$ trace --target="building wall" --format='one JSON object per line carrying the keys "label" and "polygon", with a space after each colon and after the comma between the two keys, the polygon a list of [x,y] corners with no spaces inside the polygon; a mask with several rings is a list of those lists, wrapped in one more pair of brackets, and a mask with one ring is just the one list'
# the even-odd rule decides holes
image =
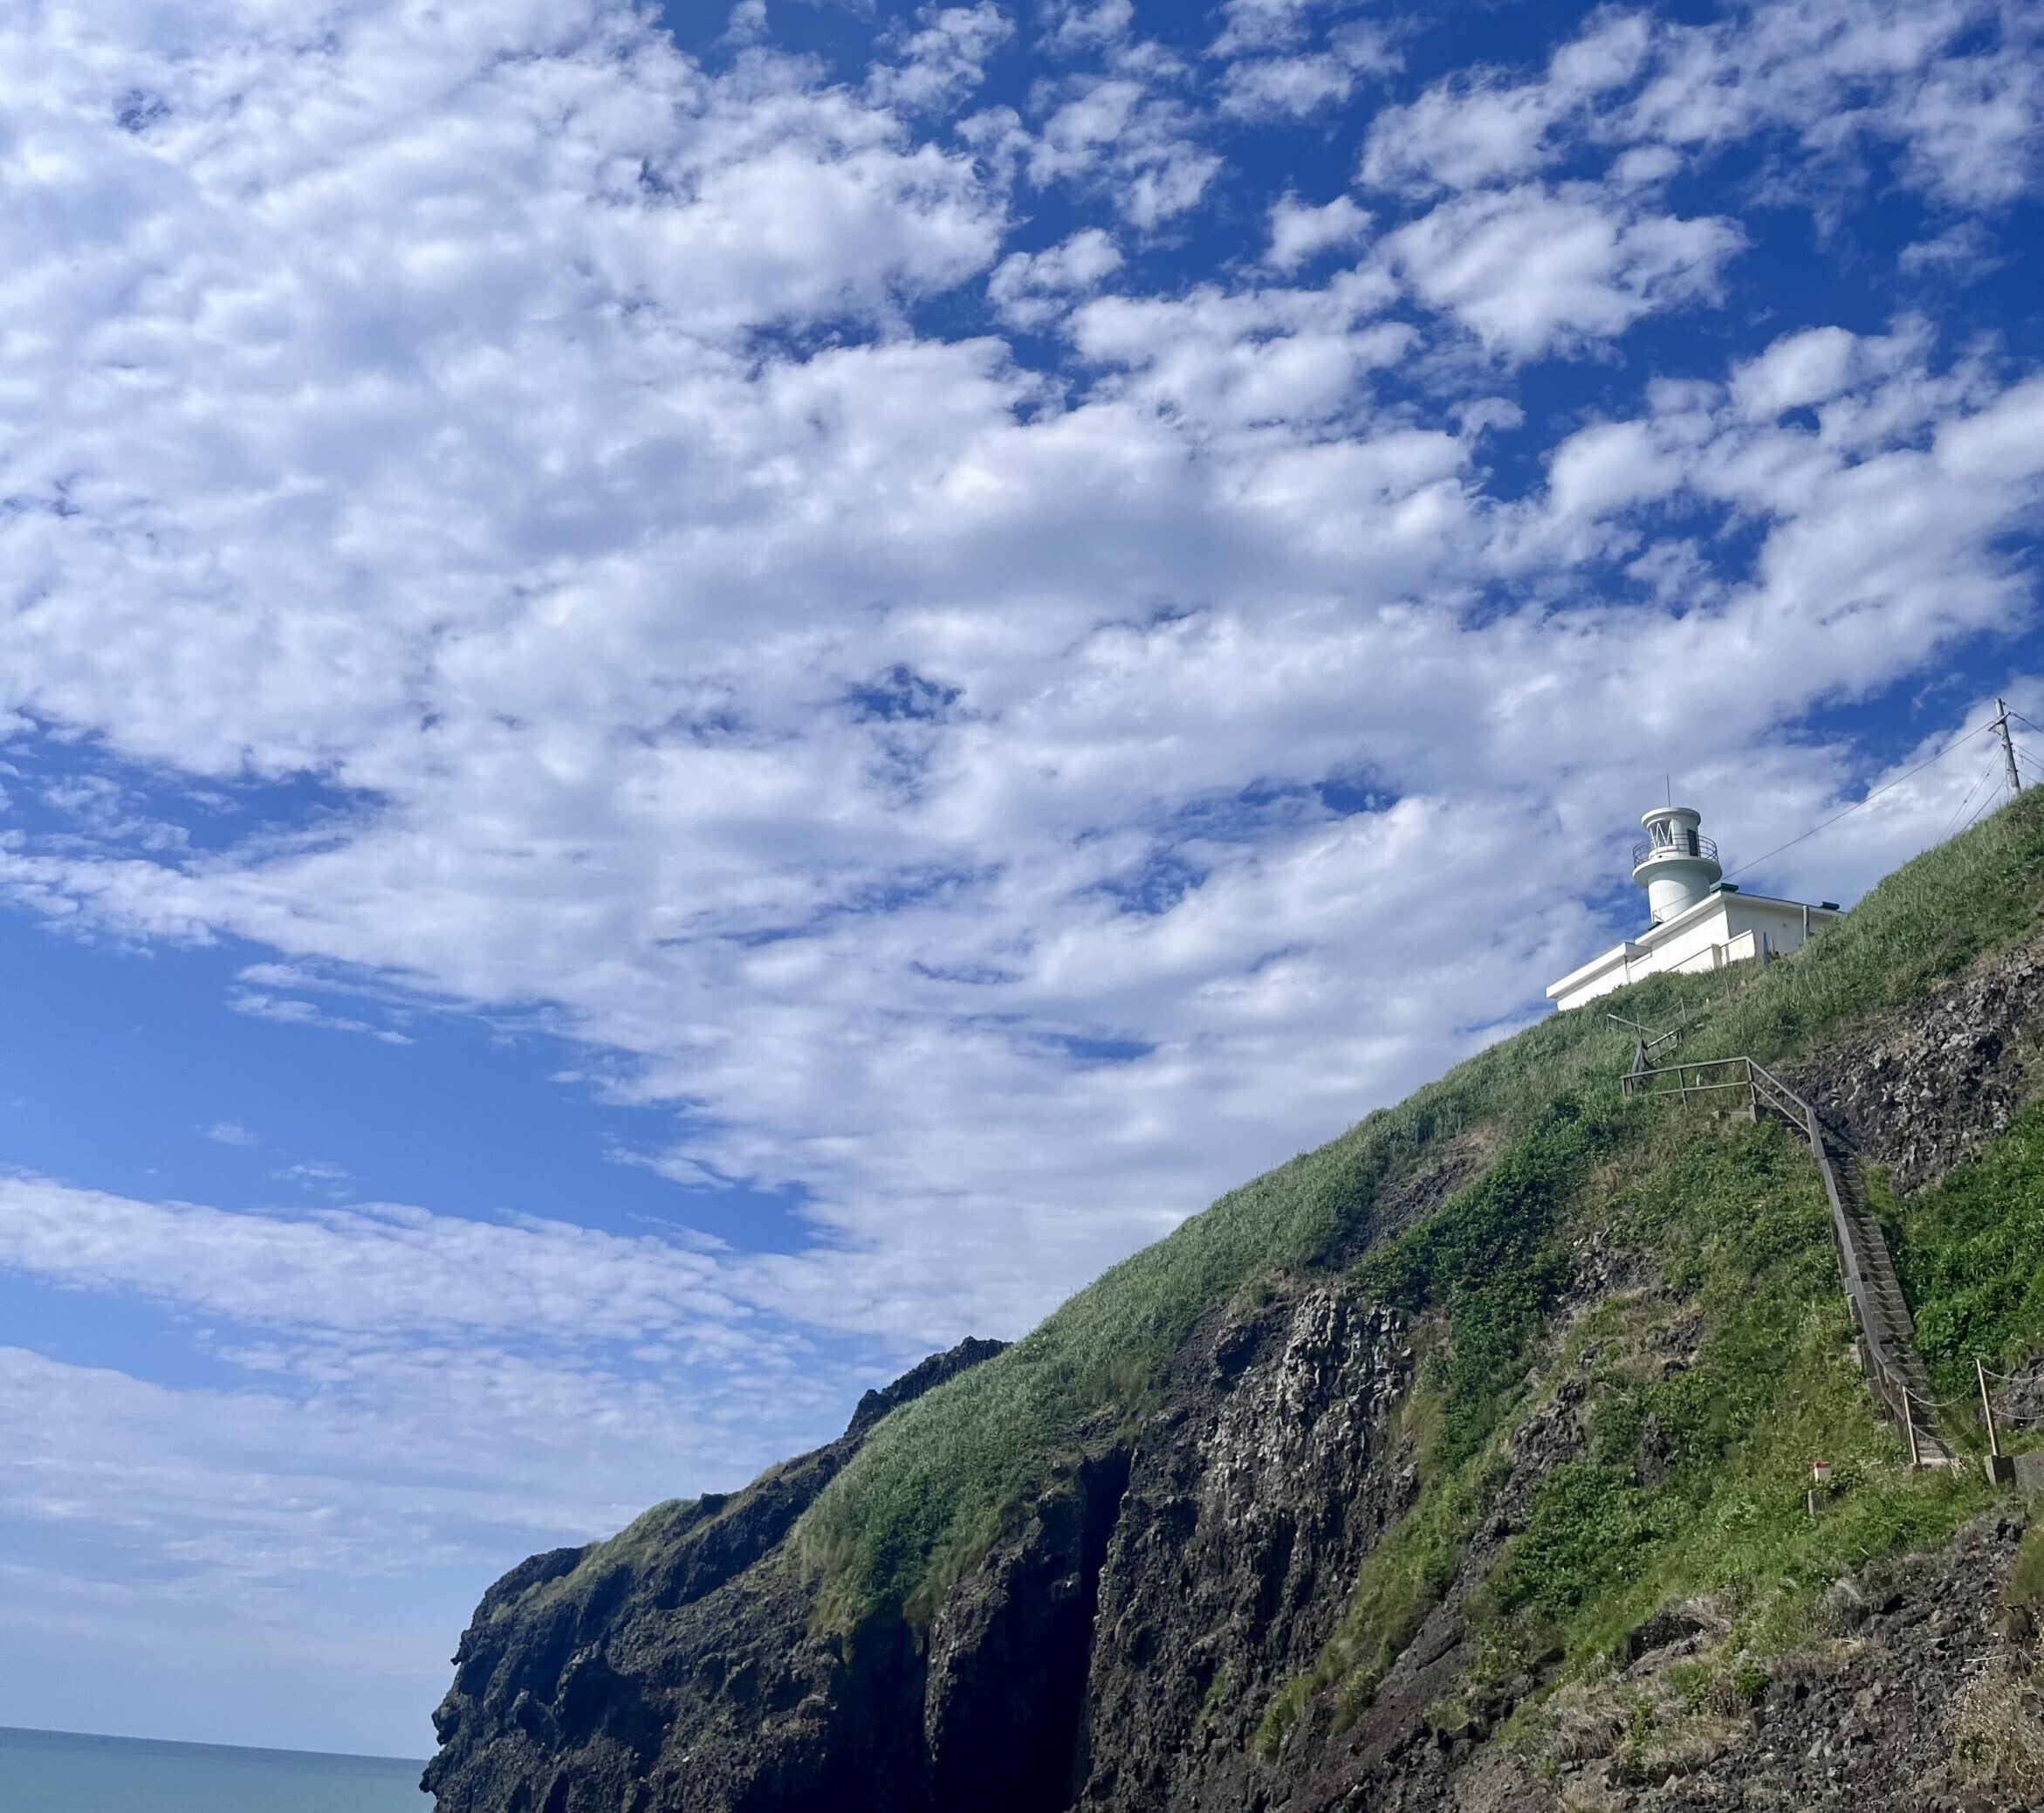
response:
{"label": "building wall", "polygon": [[1743,896],[1734,893],[1712,896],[1706,909],[1664,938],[1651,931],[1639,942],[1644,951],[1626,963],[1615,963],[1555,1000],[1559,1009],[1573,1008],[1651,974],[1664,972],[1708,972],[1731,963],[1757,958],[1764,947],[1779,956],[1800,947],[1807,937],[1837,916],[1813,909],[1806,915],[1801,906]]}

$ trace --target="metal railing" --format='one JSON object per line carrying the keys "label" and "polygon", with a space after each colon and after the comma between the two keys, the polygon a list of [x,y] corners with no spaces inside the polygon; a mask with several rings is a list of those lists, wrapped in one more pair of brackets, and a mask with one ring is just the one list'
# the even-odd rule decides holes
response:
{"label": "metal railing", "polygon": [[1657,1034],[1654,1029],[1615,1013],[1607,1012],[1605,1018],[1611,1022],[1629,1028],[1637,1034],[1630,1073],[1636,1074],[1650,1068],[1652,1056],[1663,1047],[1677,1045],[1685,1028],[1682,1025]]}
{"label": "metal railing", "polygon": [[[1924,1442],[1919,1429],[1917,1398],[1892,1353],[1875,1308],[1875,1292],[1864,1275],[1859,1247],[1859,1231],[1845,1205],[1836,1171],[1815,1109],[1750,1057],[1746,1061],[1753,1083],[1756,1109],[1764,1105],[1806,1134],[1824,1185],[1842,1279],[1860,1336],[1870,1387],[1903,1434],[1912,1466],[1922,1464]],[[1942,1443],[1931,1442],[1943,1453]]]}
{"label": "metal railing", "polygon": [[1875,1290],[1867,1279],[1860,1249],[1860,1233],[1848,1209],[1816,1109],[1748,1055],[1650,1068],[1642,1068],[1636,1051],[1635,1067],[1621,1079],[1624,1095],[1704,1104],[1725,1092],[1744,1093],[1755,1116],[1764,1107],[1807,1137],[1825,1190],[1841,1278],[1858,1333],[1868,1380],[1876,1398],[1903,1434],[1912,1466],[1924,1464],[1926,1445],[1944,1461],[1950,1454],[1919,1411],[1936,1409],[1913,1390],[1890,1347]]}
{"label": "metal railing", "polygon": [[1645,1047],[1636,1047],[1634,1067],[1622,1077],[1622,1087],[1626,1096],[1677,1097],[1687,1102],[1728,1091],[1751,1095],[1753,1088],[1751,1060],[1745,1057],[1704,1061],[1654,1068],[1646,1067],[1640,1062]]}
{"label": "metal railing", "polygon": [[1651,858],[1662,856],[1704,857],[1714,862],[1718,861],[1718,849],[1713,840],[1693,830],[1677,830],[1668,841],[1647,840],[1634,845],[1631,865],[1636,868]]}

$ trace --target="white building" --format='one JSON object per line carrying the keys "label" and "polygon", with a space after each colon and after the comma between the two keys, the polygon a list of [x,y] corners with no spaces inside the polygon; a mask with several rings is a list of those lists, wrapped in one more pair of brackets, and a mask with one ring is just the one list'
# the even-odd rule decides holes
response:
{"label": "white building", "polygon": [[1648,890],[1650,927],[1637,938],[1622,942],[1550,985],[1546,993],[1561,1009],[1574,1007],[1651,974],[1670,972],[1708,972],[1732,962],[1785,953],[1800,946],[1820,927],[1842,916],[1835,903],[1810,904],[1748,893],[1725,882],[1715,844],[1699,833],[1700,816],[1694,809],[1670,806],[1643,814],[1646,838],[1633,849],[1633,881]]}

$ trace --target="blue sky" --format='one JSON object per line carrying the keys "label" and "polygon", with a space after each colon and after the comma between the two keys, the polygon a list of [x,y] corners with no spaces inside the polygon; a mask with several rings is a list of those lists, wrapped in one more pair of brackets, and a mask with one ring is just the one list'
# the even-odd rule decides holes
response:
{"label": "blue sky", "polygon": [[1070,1289],[1208,1200],[1542,1011],[1541,990],[1639,917],[1622,864],[1637,814],[1671,781],[1739,863],[1883,786],[1869,807],[1749,872],[1747,884],[1844,901],[1993,797],[1986,739],[1910,774],[2003,694],[2044,722],[2035,619],[2044,417],[2039,191],[2044,59],[2034,10],[1960,0],[1585,9],[1265,1],[634,9],[599,0],[29,2],[0,20],[0,1722],[417,1754],[465,1613],[486,1581],[532,1549],[606,1533],[656,1498],[726,1487],[841,1426],[860,1390],[965,1333],[1017,1334]]}

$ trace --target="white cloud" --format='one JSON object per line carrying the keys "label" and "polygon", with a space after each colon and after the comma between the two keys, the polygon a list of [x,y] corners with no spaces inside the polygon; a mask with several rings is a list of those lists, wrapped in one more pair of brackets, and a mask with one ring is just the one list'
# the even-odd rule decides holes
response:
{"label": "white cloud", "polygon": [[1513,359],[1531,358],[1616,335],[1648,312],[1717,298],[1720,269],[1745,244],[1738,225],[1724,218],[1684,219],[1639,207],[1630,197],[1595,185],[1531,186],[1464,196],[1444,203],[1388,236],[1387,247],[1397,268],[1428,306],[1451,313],[1491,348]]}
{"label": "white cloud", "polygon": [[1314,15],[1325,8],[1328,0],[1227,0],[1220,10],[1224,29],[1212,47],[1214,55],[1228,56],[1247,52],[1292,48],[1305,40]]}
{"label": "white cloud", "polygon": [[[1231,295],[1205,286],[1176,301],[1122,297],[1101,299],[1075,311],[1068,328],[1074,347],[1087,361],[1130,374],[1114,391],[1202,435],[1282,423],[1295,432],[1355,413],[1368,374],[1393,365],[1410,348],[1415,335],[1409,326],[1375,319],[1393,292],[1369,273],[1350,273],[1320,292],[1273,289]],[[1423,463],[1428,478],[1459,466],[1463,451],[1451,436],[1398,437],[1402,450],[1422,442],[1440,455]]]}
{"label": "white cloud", "polygon": [[330,1161],[315,1160],[296,1163],[278,1171],[277,1178],[298,1185],[301,1188],[336,1201],[345,1201],[353,1192],[349,1188],[349,1173],[342,1167]]}
{"label": "white cloud", "polygon": [[879,104],[919,113],[953,108],[984,82],[985,63],[1013,37],[1013,24],[991,0],[980,0],[971,7],[922,7],[916,14],[915,29],[898,29],[889,47],[898,55],[898,62],[875,65],[868,74],[868,91]]}
{"label": "white cloud", "polygon": [[1974,282],[1999,268],[2002,261],[1993,254],[1991,237],[1978,220],[1961,221],[1938,234],[1904,247],[1898,256],[1898,267],[1906,276],[1933,277],[1940,280],[1961,284]]}
{"label": "white cloud", "polygon": [[1784,337],[1733,373],[1731,393],[1737,408],[1751,417],[1775,417],[1789,410],[1828,403],[1853,387],[1897,370],[1923,354],[1927,336],[1918,323],[1886,339],[1857,335],[1835,326],[1813,329]]}
{"label": "white cloud", "polygon": [[[365,1205],[301,1216],[229,1212],[196,1205],[147,1203],[33,1178],[0,1178],[0,1265],[74,1289],[133,1291],[187,1309],[259,1326],[365,1335],[538,1336],[572,1343],[639,1341],[664,1336],[714,1351],[752,1344],[740,1334],[747,1313],[719,1283],[714,1267],[697,1252],[649,1236],[629,1240],[557,1221],[504,1226],[392,1205]],[[330,1164],[298,1164],[285,1175],[330,1182],[346,1175]]]}
{"label": "white cloud", "polygon": [[1128,76],[1073,78],[1029,144],[1026,166],[1030,180],[1039,186],[1062,182],[1106,187],[1121,216],[1146,231],[1195,207],[1222,166],[1219,156],[1199,145],[1190,110],[1143,79]]}
{"label": "white cloud", "polygon": [[1363,180],[1376,187],[1411,189],[1422,193],[1521,181],[1558,156],[1555,130],[1634,79],[1647,55],[1652,27],[1642,14],[1606,11],[1598,16],[1581,37],[1555,52],[1542,77],[1515,85],[1493,70],[1478,70],[1437,82],[1412,103],[1380,111],[1373,120],[1361,165]]}
{"label": "white cloud", "polygon": [[238,1147],[252,1146],[259,1143],[257,1137],[238,1121],[223,1120],[214,1123],[207,1130],[207,1137],[215,1143]]}
{"label": "white cloud", "polygon": [[1058,245],[1037,253],[1012,252],[996,269],[988,281],[988,295],[1005,319],[1025,329],[1039,329],[1068,311],[1073,303],[1096,292],[1101,284],[1122,266],[1122,256],[1112,236],[1098,228],[1082,230]]}
{"label": "white cloud", "polygon": [[1423,194],[1522,182],[1583,146],[1677,148],[1692,164],[1724,146],[1769,134],[1792,138],[1806,168],[1785,168],[1777,186],[1784,196],[1807,191],[1815,169],[1849,162],[1873,141],[1899,145],[1906,182],[1944,201],[1969,206],[2005,204],[2037,181],[2044,89],[2037,52],[2044,38],[2034,17],[1982,0],[1810,0],[1808,4],[1762,4],[1697,27],[1663,23],[1642,11],[1602,11],[1534,78],[1518,81],[1492,68],[1459,72],[1436,83],[1412,102],[1378,113],[1361,163],[1365,182]]}
{"label": "white cloud", "polygon": [[1278,271],[1290,272],[1325,251],[1352,248],[1362,241],[1372,217],[1345,195],[1318,207],[1300,202],[1296,196],[1287,196],[1272,205],[1269,215],[1269,247],[1265,262]]}
{"label": "white cloud", "polygon": [[1400,66],[1388,29],[1377,24],[1350,21],[1320,31],[1321,15],[1348,10],[1320,0],[1231,0],[1222,8],[1223,28],[1207,54],[1223,62],[1219,99],[1222,113],[1248,120],[1305,118],[1327,106],[1348,101],[1363,76],[1387,73]]}
{"label": "white cloud", "polygon": [[1328,53],[1238,61],[1230,66],[1223,83],[1222,106],[1224,113],[1248,119],[1307,117],[1323,107],[1348,100],[1356,85],[1356,69],[1345,59]]}
{"label": "white cloud", "polygon": [[299,1026],[364,1034],[389,1045],[406,1045],[413,1042],[409,1035],[392,1027],[378,1025],[353,1017],[331,1013],[300,998],[278,996],[254,988],[238,986],[230,990],[225,1002],[231,1012],[279,1025]]}
{"label": "white cloud", "polygon": [[1050,0],[1045,10],[1048,41],[1056,50],[1070,53],[1122,46],[1130,40],[1134,24],[1133,0]]}

